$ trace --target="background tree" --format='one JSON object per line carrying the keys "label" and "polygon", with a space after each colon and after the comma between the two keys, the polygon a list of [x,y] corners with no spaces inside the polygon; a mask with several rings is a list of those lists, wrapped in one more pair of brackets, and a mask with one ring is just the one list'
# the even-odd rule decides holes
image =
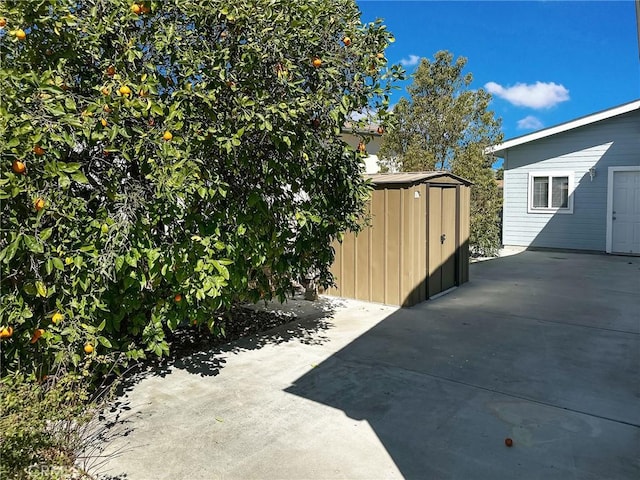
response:
{"label": "background tree", "polygon": [[356,229],[369,190],[361,176],[362,158],[337,137],[348,113],[367,108],[383,109],[395,69],[387,69],[382,53],[392,38],[381,23],[362,24],[354,0],[26,0],[5,0],[0,3],[0,167],[1,232],[0,241],[0,345],[2,371],[20,369],[41,375],[52,372],[52,366],[72,367],[88,357],[102,360],[109,351],[124,351],[129,358],[166,353],[165,329],[192,322],[224,335],[224,312],[237,302],[285,295],[291,279],[313,268],[323,284],[331,283],[332,241],[345,229]]}
{"label": "background tree", "polygon": [[413,77],[413,84],[408,88],[410,99],[402,98],[394,108],[394,123],[383,137],[379,155],[383,167],[405,171],[446,170],[474,182],[471,195],[471,225],[470,246],[472,253],[480,255],[491,255],[496,253],[500,243],[499,213],[501,206],[501,200],[495,181],[490,158],[483,153],[485,148],[502,140],[501,123],[488,108],[492,96],[482,89],[471,90],[472,74],[462,72],[468,60],[459,56],[455,61],[452,52],[440,51],[435,54],[433,61],[422,59]]}

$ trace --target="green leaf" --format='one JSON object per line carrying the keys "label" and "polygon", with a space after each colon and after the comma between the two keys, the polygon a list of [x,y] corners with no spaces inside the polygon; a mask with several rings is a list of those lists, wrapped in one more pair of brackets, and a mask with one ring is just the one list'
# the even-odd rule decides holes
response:
{"label": "green leaf", "polygon": [[24,235],[24,239],[25,245],[31,252],[36,253],[43,253],[44,251],[44,245],[37,240],[34,236],[26,235]]}
{"label": "green leaf", "polygon": [[104,346],[105,347],[111,349],[112,347],[112,345],[110,341],[106,338],[102,336],[98,336],[100,337],[97,337],[98,342]]}
{"label": "green leaf", "polygon": [[60,162],[58,165],[60,170],[66,173],[73,173],[77,171],[81,168],[81,164],[73,162],[69,163],[64,163]]}
{"label": "green leaf", "polygon": [[23,236],[18,234],[17,238],[0,252],[0,258],[6,265],[12,260],[15,255],[17,251]]}
{"label": "green leaf", "polygon": [[161,116],[164,114],[164,110],[161,105],[157,104],[158,103],[153,103],[151,107],[151,111],[156,114]]}
{"label": "green leaf", "polygon": [[229,280],[229,272],[227,268],[218,261],[216,260],[212,260],[212,262],[215,267],[225,280]]}
{"label": "green leaf", "polygon": [[65,107],[68,111],[75,112],[77,108],[75,102],[72,97],[68,96],[65,99]]}
{"label": "green leaf", "polygon": [[36,290],[37,294],[42,297],[46,297],[47,295],[47,286],[41,281],[37,281],[35,282]]}
{"label": "green leaf", "polygon": [[50,227],[43,230],[39,233],[39,236],[40,238],[43,242],[49,239],[51,236],[53,232],[53,228]]}
{"label": "green leaf", "polygon": [[53,265],[57,270],[64,271],[64,264],[62,260],[58,257],[53,257],[52,262],[53,260]]}
{"label": "green leaf", "polygon": [[72,174],[71,177],[73,180],[81,184],[85,184],[89,183],[89,182],[86,176],[81,172],[79,171]]}
{"label": "green leaf", "polygon": [[35,296],[37,293],[36,286],[32,283],[26,283],[23,287],[23,291],[28,295]]}
{"label": "green leaf", "polygon": [[58,178],[58,185],[60,189],[66,190],[71,185],[71,181],[69,177],[65,174],[61,173]]}

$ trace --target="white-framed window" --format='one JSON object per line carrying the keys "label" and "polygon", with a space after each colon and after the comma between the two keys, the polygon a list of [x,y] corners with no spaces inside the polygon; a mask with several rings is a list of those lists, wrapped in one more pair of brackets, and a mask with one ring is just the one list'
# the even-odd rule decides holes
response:
{"label": "white-framed window", "polygon": [[528,213],[573,213],[573,184],[574,172],[529,172],[528,199]]}

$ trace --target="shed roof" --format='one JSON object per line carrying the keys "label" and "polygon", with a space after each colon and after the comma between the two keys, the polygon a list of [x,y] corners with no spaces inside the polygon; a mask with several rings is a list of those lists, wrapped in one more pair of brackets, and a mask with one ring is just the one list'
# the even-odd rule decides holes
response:
{"label": "shed roof", "polygon": [[631,102],[578,118],[574,120],[534,132],[508,140],[500,144],[487,148],[486,153],[499,157],[503,157],[506,150],[526,143],[544,138],[560,133],[591,124],[640,109],[640,100],[636,100]]}
{"label": "shed roof", "polygon": [[392,184],[411,184],[435,182],[445,179],[454,180],[454,183],[469,185],[473,183],[449,172],[441,171],[431,171],[429,172],[411,172],[389,173],[384,173],[365,175],[366,178],[371,180],[373,184],[377,185]]}

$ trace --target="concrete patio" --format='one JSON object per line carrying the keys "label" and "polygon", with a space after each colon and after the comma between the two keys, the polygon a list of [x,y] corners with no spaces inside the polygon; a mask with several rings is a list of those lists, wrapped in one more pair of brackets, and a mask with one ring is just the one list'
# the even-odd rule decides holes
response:
{"label": "concrete patio", "polygon": [[[297,313],[297,321],[261,335],[239,341],[220,351],[202,352],[177,362],[168,369],[147,372],[125,391],[100,427],[107,440],[101,445],[104,457],[91,459],[86,465],[103,478],[141,479],[359,479],[396,478],[447,479],[640,479],[640,258],[529,251],[471,265],[470,282],[445,296],[407,309],[325,298],[314,304],[298,300],[281,307]],[[513,439],[513,448],[504,446],[506,437]]]}

